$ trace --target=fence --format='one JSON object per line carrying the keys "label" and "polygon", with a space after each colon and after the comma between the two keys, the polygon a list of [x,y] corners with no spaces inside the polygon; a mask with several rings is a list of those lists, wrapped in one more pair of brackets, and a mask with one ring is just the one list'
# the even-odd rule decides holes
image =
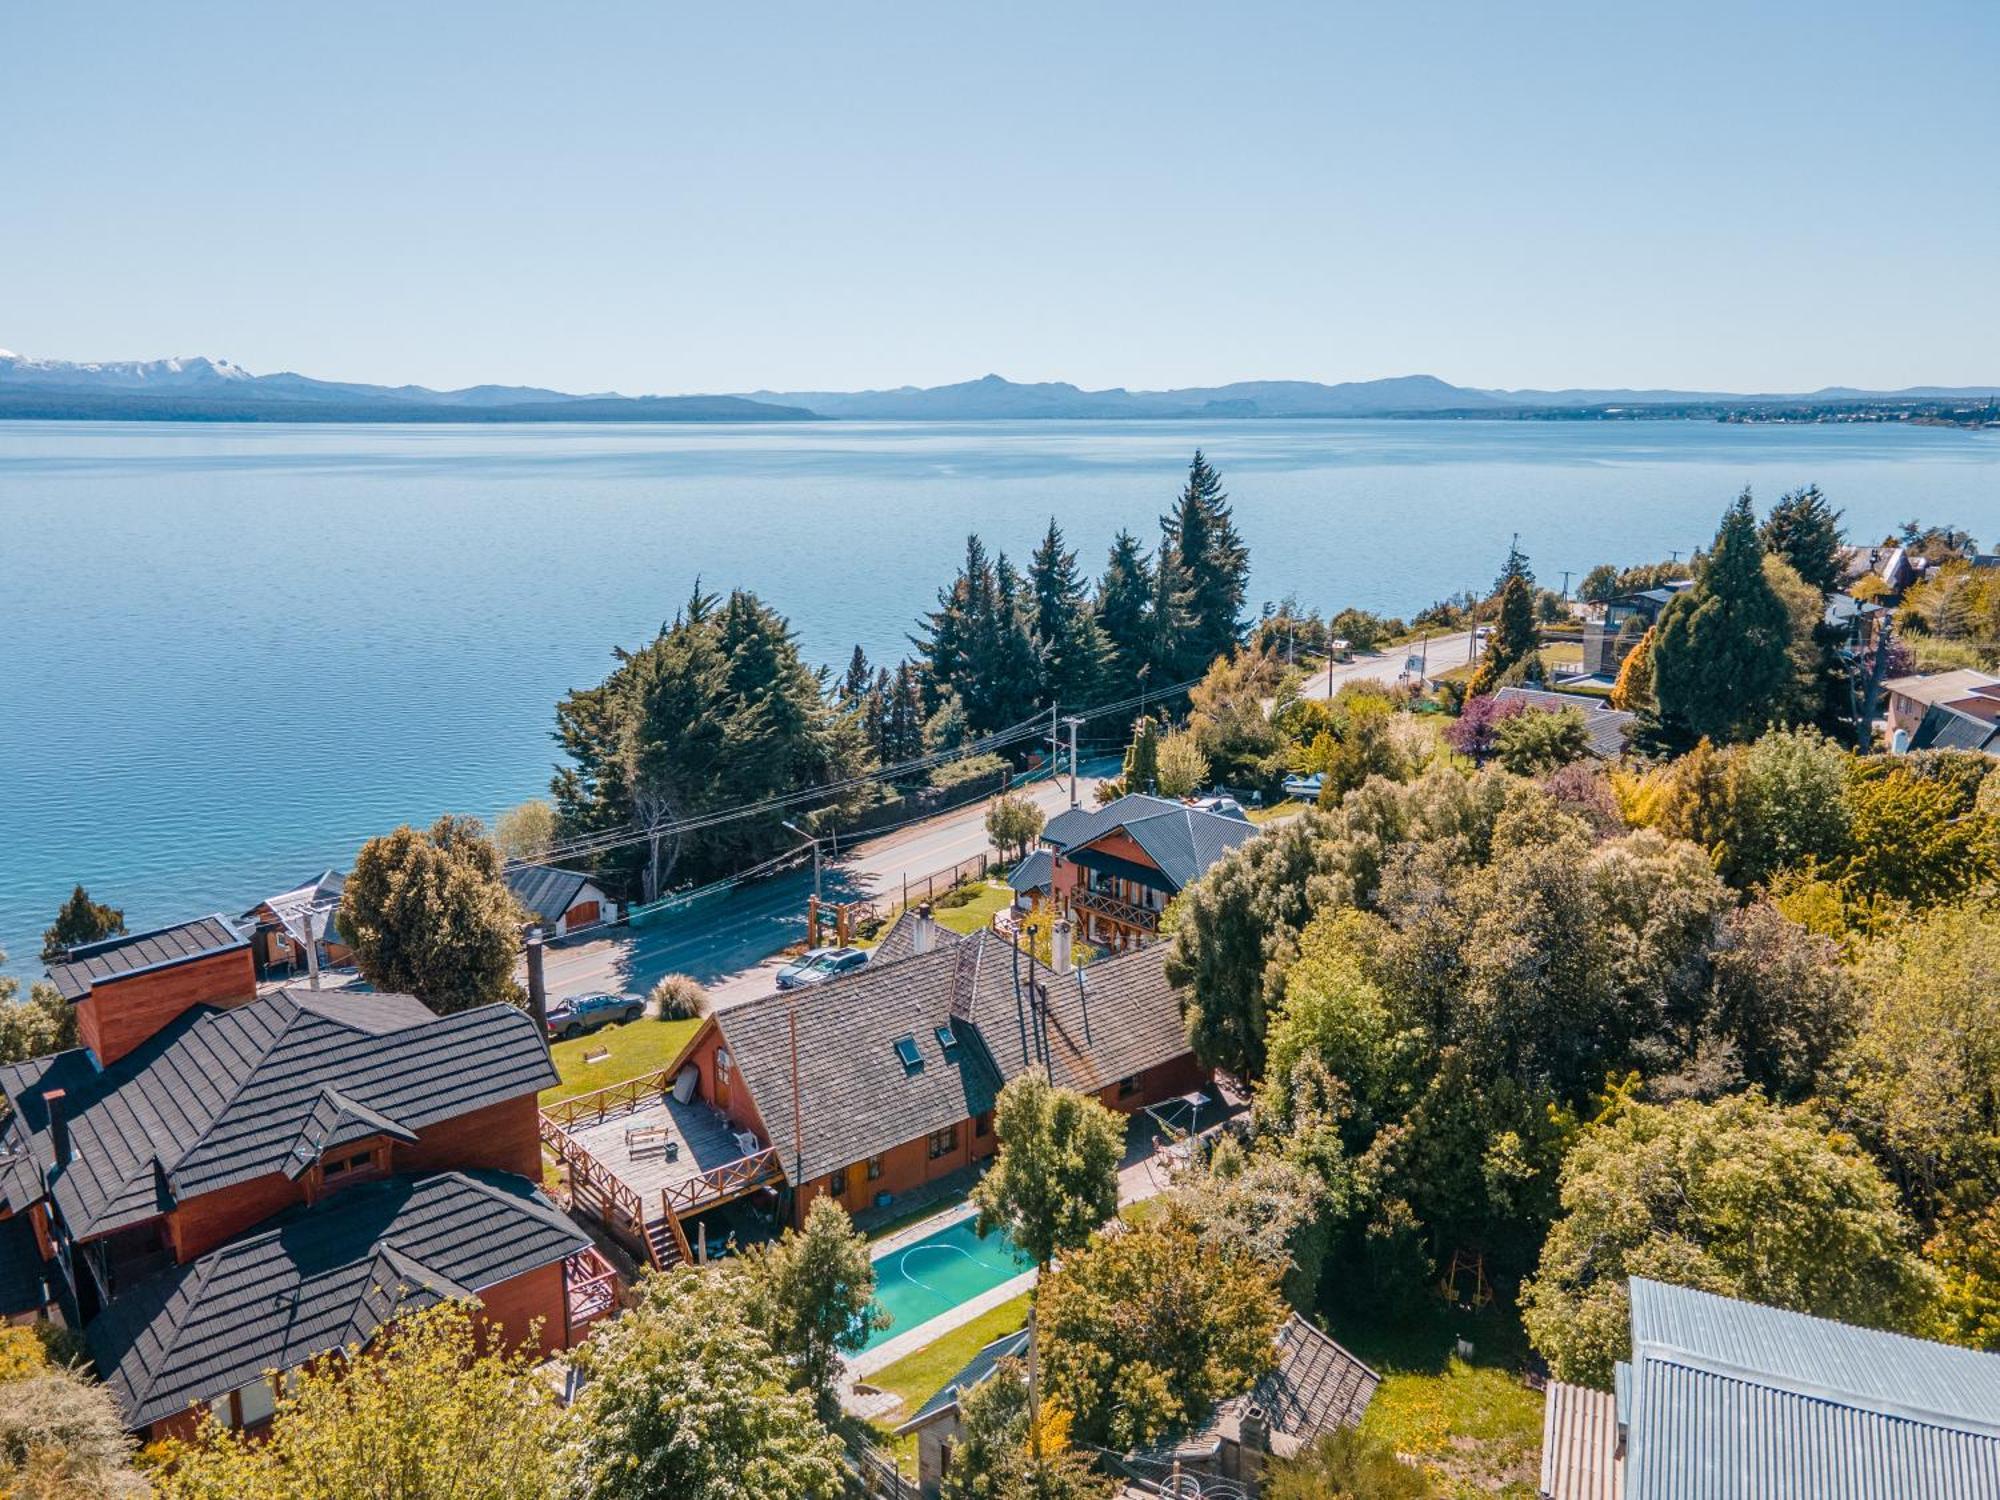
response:
{"label": "fence", "polygon": [[917,1484],[903,1477],[899,1469],[887,1456],[862,1442],[854,1442],[847,1447],[848,1470],[851,1493],[869,1500],[919,1500],[919,1488]]}

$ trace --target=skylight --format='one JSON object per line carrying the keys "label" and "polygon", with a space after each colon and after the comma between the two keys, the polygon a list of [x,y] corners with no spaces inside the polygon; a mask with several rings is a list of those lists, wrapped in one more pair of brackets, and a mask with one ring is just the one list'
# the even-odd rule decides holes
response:
{"label": "skylight", "polygon": [[895,1041],[894,1050],[908,1074],[921,1070],[922,1060],[914,1036],[907,1035]]}
{"label": "skylight", "polygon": [[936,1028],[934,1034],[941,1048],[948,1053],[953,1048],[957,1045],[958,1040],[951,1024],[947,1023]]}

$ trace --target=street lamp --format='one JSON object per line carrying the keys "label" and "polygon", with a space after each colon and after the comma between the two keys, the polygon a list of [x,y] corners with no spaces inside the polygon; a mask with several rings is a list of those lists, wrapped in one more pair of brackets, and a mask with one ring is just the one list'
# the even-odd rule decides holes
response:
{"label": "street lamp", "polygon": [[811,843],[813,851],[814,867],[814,898],[817,903],[821,898],[821,864],[819,839],[790,822],[781,820],[781,826]]}

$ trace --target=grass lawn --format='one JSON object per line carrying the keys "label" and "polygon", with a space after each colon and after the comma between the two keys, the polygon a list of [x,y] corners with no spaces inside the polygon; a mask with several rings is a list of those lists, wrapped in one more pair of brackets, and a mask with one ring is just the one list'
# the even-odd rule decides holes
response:
{"label": "grass lawn", "polygon": [[[664,1021],[644,1018],[633,1022],[610,1025],[571,1040],[554,1042],[550,1050],[562,1082],[540,1094],[542,1106],[602,1088],[669,1066],[699,1026],[698,1019]],[[583,1060],[586,1053],[609,1049],[609,1058],[587,1065]]]}
{"label": "grass lawn", "polygon": [[896,1394],[904,1401],[902,1413],[878,1425],[886,1448],[907,1473],[914,1475],[915,1433],[897,1440],[888,1435],[895,1425],[912,1414],[968,1362],[985,1344],[1025,1326],[1031,1297],[1025,1293],[986,1312],[979,1317],[868,1377],[866,1383]]}
{"label": "grass lawn", "polygon": [[948,906],[939,903],[934,908],[934,915],[939,924],[957,933],[969,935],[989,926],[995,914],[1013,903],[1012,890],[1004,882],[985,881],[972,899],[964,905]]}
{"label": "grass lawn", "polygon": [[[1385,1377],[1365,1417],[1365,1427],[1389,1440],[1399,1453],[1427,1464],[1444,1483],[1444,1493],[1459,1500],[1498,1495],[1513,1500],[1533,1500],[1538,1483],[1543,1397],[1517,1374],[1526,1353],[1525,1337],[1512,1308],[1494,1307],[1466,1314],[1436,1301],[1413,1313],[1360,1309],[1350,1316],[1336,1315],[1331,1325],[1338,1338]],[[1452,1352],[1459,1337],[1471,1340],[1475,1352],[1468,1362]]]}
{"label": "grass lawn", "polygon": [[1287,798],[1267,807],[1253,807],[1245,810],[1250,822],[1260,826],[1303,812],[1307,804],[1295,798]]}

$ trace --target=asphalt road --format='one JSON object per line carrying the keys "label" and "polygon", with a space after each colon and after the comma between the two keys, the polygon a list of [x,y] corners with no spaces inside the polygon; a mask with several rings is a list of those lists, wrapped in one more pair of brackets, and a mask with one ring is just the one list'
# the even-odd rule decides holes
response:
{"label": "asphalt road", "polygon": [[[601,992],[643,995],[666,973],[685,973],[704,983],[715,1001],[726,1004],[770,992],[781,949],[805,937],[807,899],[813,889],[810,865],[736,888],[684,914],[656,920],[640,928],[615,927],[603,934],[550,945],[544,955],[549,998]],[[992,849],[984,828],[984,801],[861,843],[824,865],[821,890],[826,901],[850,901],[879,895],[901,899],[903,879],[917,880]],[[1039,784],[1024,792],[1050,815],[1069,807],[1068,780]],[[1093,808],[1096,779],[1088,767],[1078,783],[1081,805]]]}
{"label": "asphalt road", "polygon": [[1344,683],[1374,679],[1393,683],[1402,672],[1408,657],[1420,657],[1431,675],[1466,664],[1470,660],[1471,632],[1462,631],[1432,637],[1423,645],[1413,644],[1384,653],[1358,654],[1350,661],[1333,663],[1329,686],[1329,670],[1325,667],[1307,676],[1300,695],[1307,698],[1327,699]]}

